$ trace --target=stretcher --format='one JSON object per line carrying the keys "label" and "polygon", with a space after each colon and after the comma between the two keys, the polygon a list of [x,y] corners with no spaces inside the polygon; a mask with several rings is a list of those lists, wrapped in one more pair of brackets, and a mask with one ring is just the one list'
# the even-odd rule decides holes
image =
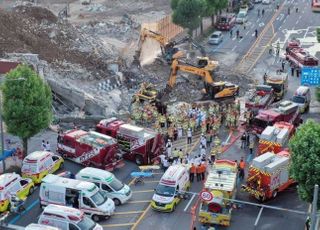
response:
{"label": "stretcher", "polygon": [[159,170],[160,168],[160,166],[156,165],[142,165],[144,166],[139,166],[139,169],[144,172],[152,172],[154,170]]}
{"label": "stretcher", "polygon": [[147,178],[153,177],[153,173],[151,172],[146,172],[143,171],[139,172],[133,172],[130,174],[133,179],[133,184],[135,185],[139,183],[143,183],[142,184],[144,183],[144,179]]}

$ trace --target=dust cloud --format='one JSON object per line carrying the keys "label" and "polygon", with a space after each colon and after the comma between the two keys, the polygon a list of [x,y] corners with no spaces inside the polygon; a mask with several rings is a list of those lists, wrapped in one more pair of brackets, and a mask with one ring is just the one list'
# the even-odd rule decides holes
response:
{"label": "dust cloud", "polygon": [[146,38],[146,39],[142,45],[141,49],[140,58],[140,64],[143,65],[147,65],[153,63],[158,56],[161,52],[160,44],[155,40],[148,38]]}

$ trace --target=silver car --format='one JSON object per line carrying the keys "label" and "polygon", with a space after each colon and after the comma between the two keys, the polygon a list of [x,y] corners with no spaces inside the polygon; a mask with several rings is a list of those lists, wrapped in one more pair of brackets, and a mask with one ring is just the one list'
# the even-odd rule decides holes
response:
{"label": "silver car", "polygon": [[221,41],[222,43],[223,37],[222,32],[220,31],[216,31],[212,33],[209,38],[208,43],[214,45],[218,45]]}

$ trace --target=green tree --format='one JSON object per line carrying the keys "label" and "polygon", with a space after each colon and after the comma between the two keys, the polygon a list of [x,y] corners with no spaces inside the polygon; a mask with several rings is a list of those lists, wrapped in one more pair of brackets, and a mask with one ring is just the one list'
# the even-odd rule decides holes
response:
{"label": "green tree", "polygon": [[211,23],[213,27],[214,25],[214,15],[221,11],[222,10],[226,8],[227,8],[228,4],[228,0],[206,0],[207,6],[205,13],[205,16],[211,16]]}
{"label": "green tree", "polygon": [[173,22],[176,24],[188,29],[188,33],[192,36],[192,34],[193,30],[197,28],[199,26],[202,19],[203,13],[205,11],[206,5],[206,1],[204,0],[179,0],[176,8],[173,12]]}
{"label": "green tree", "polygon": [[[298,192],[301,199],[310,203],[312,202],[313,196],[314,185],[319,184],[320,180],[320,124],[312,120],[307,120],[307,122],[301,125],[294,136],[290,141],[289,146],[290,148],[292,161],[290,169],[290,174],[294,180],[298,182]],[[320,209],[320,199],[318,199],[318,206]]]}
{"label": "green tree", "polygon": [[6,124],[8,132],[21,138],[23,143],[24,152],[27,153],[28,149],[28,139],[36,134],[43,129],[48,127],[52,119],[52,101],[51,90],[47,83],[29,67],[25,65],[19,65],[19,66],[7,74],[2,88],[3,96],[3,118]]}
{"label": "green tree", "polygon": [[170,5],[171,3],[171,9],[174,10],[177,8],[179,0],[171,0]]}

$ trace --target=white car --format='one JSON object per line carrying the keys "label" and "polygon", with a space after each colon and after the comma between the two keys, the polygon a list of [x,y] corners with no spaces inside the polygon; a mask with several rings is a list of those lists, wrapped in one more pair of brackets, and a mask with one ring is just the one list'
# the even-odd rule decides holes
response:
{"label": "white car", "polygon": [[222,32],[220,31],[216,31],[212,33],[209,38],[208,42],[209,44],[218,45],[221,41],[222,43],[223,37]]}
{"label": "white car", "polygon": [[247,14],[243,13],[244,12],[239,12],[236,19],[236,23],[242,24],[247,22],[248,18],[247,19]]}
{"label": "white car", "polygon": [[272,2],[269,0],[262,0],[262,4],[270,4]]}

